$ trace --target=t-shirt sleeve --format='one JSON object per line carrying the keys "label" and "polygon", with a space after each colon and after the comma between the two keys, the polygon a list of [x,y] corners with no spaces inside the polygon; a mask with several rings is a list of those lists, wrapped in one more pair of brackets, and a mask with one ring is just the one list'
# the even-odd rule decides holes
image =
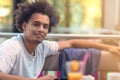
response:
{"label": "t-shirt sleeve", "polygon": [[48,52],[47,57],[49,55],[53,55],[58,53],[58,43],[55,41],[44,41],[44,45],[46,47],[44,47],[46,52],[47,50]]}
{"label": "t-shirt sleeve", "polygon": [[[9,73],[12,69],[15,62],[15,54],[14,54],[14,51],[15,51],[14,48],[12,47],[8,44],[8,45],[2,45],[2,46],[0,46],[0,71],[4,73]],[[9,46],[8,45],[9,45]]]}

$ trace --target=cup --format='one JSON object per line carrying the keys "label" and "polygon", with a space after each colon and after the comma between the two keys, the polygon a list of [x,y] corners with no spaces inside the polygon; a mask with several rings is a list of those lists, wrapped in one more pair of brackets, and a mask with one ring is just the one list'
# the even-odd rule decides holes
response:
{"label": "cup", "polygon": [[66,62],[66,68],[68,80],[82,80],[82,72],[80,72],[80,68],[81,62],[76,60],[74,60]]}

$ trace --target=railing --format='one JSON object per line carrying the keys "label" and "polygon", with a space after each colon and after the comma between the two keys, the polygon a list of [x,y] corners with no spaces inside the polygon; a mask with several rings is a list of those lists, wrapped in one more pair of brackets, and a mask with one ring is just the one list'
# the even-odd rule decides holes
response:
{"label": "railing", "polygon": [[[97,34],[48,34],[46,37],[46,39],[53,38],[69,38],[76,39],[74,38],[81,39],[110,39],[108,38],[116,39],[120,39],[120,35],[111,35]],[[0,38],[11,38],[9,37],[15,36],[21,34],[22,36],[22,33],[0,33]]]}

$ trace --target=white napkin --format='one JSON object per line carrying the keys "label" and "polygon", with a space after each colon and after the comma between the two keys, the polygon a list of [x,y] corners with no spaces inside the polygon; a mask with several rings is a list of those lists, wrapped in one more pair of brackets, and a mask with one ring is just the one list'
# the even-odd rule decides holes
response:
{"label": "white napkin", "polygon": [[111,72],[107,74],[107,80],[120,80],[120,72]]}
{"label": "white napkin", "polygon": [[83,76],[82,80],[94,80],[96,79],[92,76],[90,75],[86,75],[84,76]]}

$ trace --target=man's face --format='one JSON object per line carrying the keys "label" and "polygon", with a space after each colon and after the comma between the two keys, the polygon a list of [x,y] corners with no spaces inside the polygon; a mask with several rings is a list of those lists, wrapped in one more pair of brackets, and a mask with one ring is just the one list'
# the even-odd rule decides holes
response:
{"label": "man's face", "polygon": [[24,31],[24,37],[25,39],[31,41],[29,42],[38,43],[36,44],[40,43],[43,39],[45,39],[46,36],[48,32],[49,26],[50,21],[48,16],[43,14],[37,13],[36,13],[32,14],[32,15],[28,22],[26,23],[25,21],[22,26]]}

